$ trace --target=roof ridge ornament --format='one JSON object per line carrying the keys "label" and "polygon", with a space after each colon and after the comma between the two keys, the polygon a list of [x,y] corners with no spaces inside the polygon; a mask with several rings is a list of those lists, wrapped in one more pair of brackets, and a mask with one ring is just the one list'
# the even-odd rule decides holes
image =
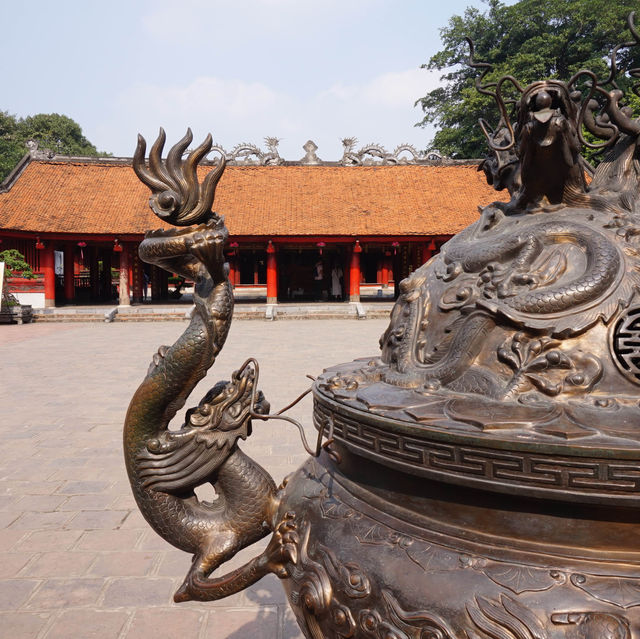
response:
{"label": "roof ridge ornament", "polygon": [[340,163],[344,166],[409,164],[438,163],[442,162],[444,158],[439,152],[434,150],[424,153],[417,150],[413,145],[406,143],[400,144],[391,152],[387,151],[382,145],[375,143],[366,144],[356,151],[356,147],[358,141],[356,137],[342,138],[344,150]]}
{"label": "roof ridge ornament", "polygon": [[306,165],[314,165],[321,164],[322,160],[317,156],[316,152],[318,147],[313,140],[309,139],[302,147],[305,151],[305,155],[300,161],[301,164]]}
{"label": "roof ridge ornament", "polygon": [[229,165],[256,165],[260,166],[277,165],[283,164],[284,160],[279,154],[278,147],[280,139],[276,137],[265,137],[264,140],[267,148],[266,152],[252,143],[244,142],[237,144],[229,151],[225,150],[221,145],[213,145],[211,149],[221,154]]}

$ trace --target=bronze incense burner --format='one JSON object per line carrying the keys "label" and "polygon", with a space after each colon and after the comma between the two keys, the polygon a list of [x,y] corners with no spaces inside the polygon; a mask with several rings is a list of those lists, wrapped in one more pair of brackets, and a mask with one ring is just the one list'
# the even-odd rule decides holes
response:
{"label": "bronze incense burner", "polygon": [[[147,167],[142,138],[133,161],[136,173],[152,189],[151,207],[160,217],[180,228],[149,233],[139,249],[142,259],[194,280],[196,309],[187,329],[174,345],[160,349],[128,409],[124,437],[127,468],[138,505],[155,531],[195,558],[175,600],[216,600],[243,589],[271,571],[279,576],[305,637],[401,639],[640,639],[640,165],[638,158],[639,121],[633,118],[616,83],[616,47],[608,79],[583,70],[567,82],[548,80],[521,87],[512,76],[482,84],[489,65],[469,60],[481,73],[477,89],[494,97],[501,116],[496,129],[481,121],[492,153],[480,166],[497,189],[508,188],[512,199],[482,208],[478,221],[447,242],[440,253],[401,283],[401,293],[380,344],[382,354],[327,369],[314,383],[314,422],[320,437],[307,462],[279,485],[238,446],[258,420],[277,418],[258,389],[258,363],[250,359],[225,382],[217,383],[175,430],[168,425],[224,345],[234,307],[223,252],[228,233],[222,219],[211,211],[215,186],[224,171],[223,161],[199,186],[195,167],[212,146],[210,138],[183,160],[190,133],[161,160],[164,132],[151,150]],[[243,548],[268,534],[272,537],[264,553],[227,575],[220,566]],[[584,128],[601,140],[606,156],[593,173],[580,154]],[[220,496],[214,504],[199,501],[193,489],[208,481]],[[511,118],[502,92],[508,83],[520,95]],[[635,42],[640,42],[631,17],[629,23]]]}

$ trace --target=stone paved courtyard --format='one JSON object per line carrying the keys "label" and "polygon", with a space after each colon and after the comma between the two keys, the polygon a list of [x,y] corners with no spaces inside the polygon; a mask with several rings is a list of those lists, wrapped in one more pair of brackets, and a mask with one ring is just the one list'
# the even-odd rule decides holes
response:
{"label": "stone paved courtyard", "polygon": [[[289,611],[279,580],[271,575],[243,593],[212,603],[173,604],[172,595],[189,568],[190,557],[165,543],[143,520],[130,494],[121,451],[121,429],[128,402],[158,345],[173,343],[187,324],[178,322],[118,324],[38,324],[0,327],[0,442],[0,636],[16,639],[117,639],[175,639],[296,639],[302,636]],[[215,381],[225,378],[251,354],[261,363],[261,385],[274,410],[285,405],[311,384],[304,374],[318,374],[325,366],[378,352],[378,340],[387,320],[316,320],[271,322],[235,320],[226,347],[187,405],[195,404]],[[294,427],[278,422],[258,424],[243,449],[269,470],[277,483],[306,458]],[[289,413],[310,427],[311,400],[307,398]],[[235,566],[260,551],[255,546],[229,564]]]}

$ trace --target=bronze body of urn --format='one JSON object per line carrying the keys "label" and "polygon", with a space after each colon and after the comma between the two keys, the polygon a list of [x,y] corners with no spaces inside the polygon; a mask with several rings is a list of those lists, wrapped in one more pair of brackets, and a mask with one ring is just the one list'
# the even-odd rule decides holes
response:
{"label": "bronze body of urn", "polygon": [[[446,639],[640,639],[640,166],[638,155],[640,124],[622,104],[614,66],[606,82],[583,70],[567,82],[548,80],[521,87],[512,76],[482,84],[489,67],[470,58],[471,65],[484,71],[477,88],[495,99],[501,117],[495,129],[481,121],[492,153],[480,166],[497,189],[508,188],[512,200],[483,208],[477,221],[443,246],[442,251],[401,283],[401,291],[380,344],[382,354],[327,369],[314,383],[314,422],[320,437],[307,462],[279,485],[237,445],[251,433],[252,421],[277,418],[258,389],[258,365],[251,359],[188,411],[183,426],[169,430],[169,423],[223,347],[234,307],[223,252],[228,233],[221,218],[211,211],[215,187],[224,169],[224,161],[199,186],[195,167],[212,146],[210,138],[183,160],[190,133],[161,160],[164,133],[152,147],[147,167],[142,138],[133,161],[138,176],[152,189],[152,210],[179,228],[148,233],[139,250],[142,259],[194,280],[196,309],[185,333],[171,347],[161,347],[129,406],[124,433],[126,463],[137,503],[152,527],[169,542],[195,556],[175,601],[219,599],[243,589],[271,571],[280,577],[302,631],[307,638]],[[242,567],[226,574],[223,564],[243,548],[269,534],[267,549]],[[600,139],[606,155],[593,173],[580,155],[584,128]],[[213,504],[199,501],[193,489],[209,481],[220,498]],[[520,94],[513,114],[508,114],[503,92],[507,84]]]}

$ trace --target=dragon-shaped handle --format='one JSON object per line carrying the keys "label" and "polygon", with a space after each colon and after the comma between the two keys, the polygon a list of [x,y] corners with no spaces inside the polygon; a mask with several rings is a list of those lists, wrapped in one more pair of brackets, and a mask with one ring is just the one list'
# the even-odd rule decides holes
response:
{"label": "dragon-shaped handle", "polygon": [[[124,452],[130,483],[139,508],[154,530],[171,544],[194,555],[193,565],[173,599],[177,601],[218,599],[240,591],[271,572],[286,578],[285,563],[295,557],[297,536],[295,524],[289,516],[274,524],[277,500],[275,483],[266,471],[240,450],[237,442],[251,434],[252,418],[268,414],[269,404],[257,389],[258,365],[251,358],[232,374],[230,381],[218,382],[186,416],[185,422],[179,429],[169,430],[169,424],[199,381],[205,376],[226,340],[233,312],[233,297],[223,253],[229,235],[222,218],[211,211],[215,188],[225,168],[224,160],[198,184],[197,165],[211,149],[211,135],[183,160],[183,155],[192,138],[191,131],[169,151],[166,161],[160,158],[166,137],[162,128],[145,165],[145,139],[139,136],[133,164],[135,172],[151,190],[150,207],[163,220],[181,228],[148,232],[138,251],[142,260],[195,281],[194,300],[196,309],[186,330],[172,346],[160,346],[144,379],[131,400],[124,426]],[[242,549],[272,532],[272,538],[264,552],[234,572],[214,578],[211,573]],[[205,483],[212,484],[219,499],[212,503],[199,500],[193,489]]]}

